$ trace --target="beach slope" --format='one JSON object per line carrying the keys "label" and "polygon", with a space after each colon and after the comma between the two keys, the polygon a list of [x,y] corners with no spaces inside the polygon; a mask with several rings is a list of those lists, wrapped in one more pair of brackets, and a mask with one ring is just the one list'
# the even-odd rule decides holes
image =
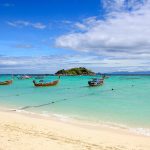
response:
{"label": "beach slope", "polygon": [[49,149],[56,150],[150,150],[150,137],[146,137],[129,133],[119,130],[109,129],[102,127],[97,128],[85,126],[80,124],[80,125],[68,123],[63,122],[51,119],[44,119],[41,117],[28,116],[13,112],[5,112],[1,111],[0,114],[0,150],[51,150]]}

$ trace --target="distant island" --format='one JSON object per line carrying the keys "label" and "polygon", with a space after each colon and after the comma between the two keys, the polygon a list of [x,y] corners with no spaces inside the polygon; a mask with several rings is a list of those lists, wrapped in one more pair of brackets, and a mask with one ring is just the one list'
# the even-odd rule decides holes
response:
{"label": "distant island", "polygon": [[55,75],[95,75],[95,73],[90,70],[83,67],[78,67],[80,68],[73,68],[66,70],[63,69],[56,72]]}

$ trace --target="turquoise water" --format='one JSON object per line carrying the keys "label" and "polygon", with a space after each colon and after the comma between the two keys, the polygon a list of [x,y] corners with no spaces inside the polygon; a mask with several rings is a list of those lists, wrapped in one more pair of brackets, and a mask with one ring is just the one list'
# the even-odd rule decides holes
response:
{"label": "turquoise water", "polygon": [[[57,86],[51,87],[34,87],[32,81],[34,79],[22,80],[14,79],[13,84],[8,86],[0,86],[0,105],[3,106],[18,109],[23,108],[27,111],[50,114],[56,114],[70,117],[72,118],[88,120],[95,122],[106,122],[127,125],[131,127],[150,128],[150,76],[112,76],[108,79],[106,79],[104,85],[99,87],[88,87],[87,82],[93,77],[89,76],[65,76],[61,78],[60,82]],[[0,80],[10,79],[10,76],[1,76]],[[57,77],[53,76],[49,76],[45,79],[57,79]]]}

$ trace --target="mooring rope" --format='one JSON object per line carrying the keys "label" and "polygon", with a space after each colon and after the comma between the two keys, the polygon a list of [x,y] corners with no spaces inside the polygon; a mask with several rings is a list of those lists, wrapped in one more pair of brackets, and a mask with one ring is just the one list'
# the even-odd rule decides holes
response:
{"label": "mooring rope", "polygon": [[[60,102],[65,101],[71,100],[71,98],[65,98],[63,99],[57,100],[48,102],[48,103],[38,105],[26,106],[20,108],[19,110],[23,110],[31,108],[34,108],[41,107],[49,105]],[[89,94],[81,95],[75,98],[90,96],[91,95],[92,95],[96,94],[95,93],[91,93]]]}
{"label": "mooring rope", "polygon": [[[63,99],[57,100],[48,102],[48,103],[37,105],[29,106],[25,106],[19,109],[19,110],[23,110],[31,108],[36,108],[45,106],[57,103],[59,102],[73,100],[70,98],[65,98]],[[78,98],[85,97],[88,96],[95,95],[98,93],[96,92],[97,93],[93,92],[95,93],[86,94],[75,97]],[[101,92],[105,92],[108,91],[106,92],[112,91],[116,91],[116,89],[115,88],[111,88],[111,89],[101,91]],[[131,85],[132,87],[135,85]],[[123,89],[122,87],[121,89]]]}

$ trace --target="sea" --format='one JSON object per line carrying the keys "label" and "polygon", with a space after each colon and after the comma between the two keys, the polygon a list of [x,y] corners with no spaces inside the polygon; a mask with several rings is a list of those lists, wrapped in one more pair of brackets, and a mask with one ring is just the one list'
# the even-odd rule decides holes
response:
{"label": "sea", "polygon": [[[54,116],[60,119],[64,120],[75,119],[108,126],[111,127],[126,128],[133,132],[147,136],[150,136],[150,76],[138,75],[133,76],[127,75],[111,75],[109,78],[104,80],[104,84],[102,86],[94,87],[89,87],[87,82],[93,78],[101,78],[101,76],[61,76],[60,81],[57,86],[49,87],[34,87],[33,83],[34,77],[30,79],[20,80],[15,77],[13,79],[13,84],[5,86],[0,86],[0,107],[8,108],[10,110],[15,110],[19,112],[27,112],[34,113],[45,116]],[[0,81],[8,80],[13,77],[10,75],[0,75]],[[46,76],[44,80],[57,80],[58,76]]]}

